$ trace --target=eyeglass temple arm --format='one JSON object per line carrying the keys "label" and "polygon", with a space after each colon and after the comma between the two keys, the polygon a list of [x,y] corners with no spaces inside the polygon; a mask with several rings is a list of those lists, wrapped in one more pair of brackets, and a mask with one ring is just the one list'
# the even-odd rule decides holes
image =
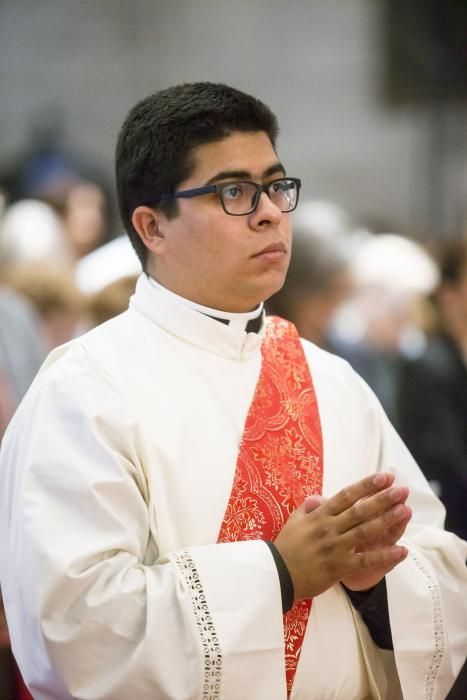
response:
{"label": "eyeglass temple arm", "polygon": [[167,195],[167,198],[171,197],[176,198],[189,198],[210,193],[216,192],[217,190],[216,185],[207,185],[207,186],[186,190],[181,191],[173,193],[173,195]]}

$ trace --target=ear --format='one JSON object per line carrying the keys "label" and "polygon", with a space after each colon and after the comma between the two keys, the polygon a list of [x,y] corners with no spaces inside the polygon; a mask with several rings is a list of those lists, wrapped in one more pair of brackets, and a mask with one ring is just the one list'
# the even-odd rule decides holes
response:
{"label": "ear", "polygon": [[133,211],[132,218],[132,224],[145,246],[152,252],[160,255],[163,251],[165,240],[165,236],[161,229],[162,220],[165,218],[163,214],[147,206],[139,206]]}

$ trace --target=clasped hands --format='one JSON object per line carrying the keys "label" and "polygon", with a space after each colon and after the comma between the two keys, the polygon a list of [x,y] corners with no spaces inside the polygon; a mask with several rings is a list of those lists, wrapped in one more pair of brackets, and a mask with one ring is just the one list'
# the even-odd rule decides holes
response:
{"label": "clasped hands", "polygon": [[346,487],[328,499],[318,496],[309,496],[299,508],[293,512],[274,542],[289,570],[294,586],[295,600],[314,597],[339,582],[354,591],[366,590],[376,585],[385,575],[406,558],[409,550],[396,544],[403,534],[412,515],[411,509],[405,504],[410,490],[406,486],[393,486],[395,478],[392,473],[376,473]]}

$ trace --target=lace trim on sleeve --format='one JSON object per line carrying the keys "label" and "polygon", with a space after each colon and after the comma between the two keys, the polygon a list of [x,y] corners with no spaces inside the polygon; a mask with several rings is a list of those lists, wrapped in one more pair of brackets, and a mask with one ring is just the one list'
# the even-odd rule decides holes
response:
{"label": "lace trim on sleeve", "polygon": [[195,617],[204,650],[204,679],[202,700],[218,700],[220,696],[222,669],[222,657],[221,648],[197,569],[191,556],[187,550],[183,551],[176,555],[175,560],[184,577],[189,588]]}
{"label": "lace trim on sleeve", "polygon": [[442,610],[441,597],[438,585],[430,572],[420,560],[412,553],[413,559],[426,580],[428,589],[431,595],[433,615],[433,627],[434,649],[425,680],[425,696],[426,700],[432,700],[435,689],[435,684],[445,652],[445,639]]}

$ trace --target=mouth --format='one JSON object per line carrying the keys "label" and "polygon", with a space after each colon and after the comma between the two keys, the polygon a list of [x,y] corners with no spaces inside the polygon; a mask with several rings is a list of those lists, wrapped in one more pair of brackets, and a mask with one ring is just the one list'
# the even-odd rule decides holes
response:
{"label": "mouth", "polygon": [[262,259],[272,261],[272,262],[282,260],[287,253],[287,248],[283,242],[277,242],[269,245],[251,257]]}

